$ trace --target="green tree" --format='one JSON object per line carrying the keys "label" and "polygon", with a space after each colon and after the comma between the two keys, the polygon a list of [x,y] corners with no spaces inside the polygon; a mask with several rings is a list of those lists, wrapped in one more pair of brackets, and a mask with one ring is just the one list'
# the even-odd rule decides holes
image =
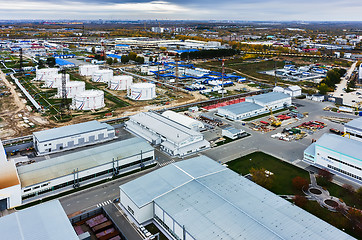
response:
{"label": "green tree", "polygon": [[111,58],[107,58],[106,62],[108,65],[112,65],[113,63],[113,59]]}
{"label": "green tree", "polygon": [[122,63],[124,64],[128,62],[129,62],[130,59],[128,55],[122,55],[121,60]]}
{"label": "green tree", "polygon": [[91,49],[91,51],[94,55],[95,53],[95,49],[94,45]]}
{"label": "green tree", "polygon": [[114,58],[113,61],[114,64],[118,63],[118,59],[116,58]]}
{"label": "green tree", "polygon": [[144,63],[144,57],[137,56],[135,60],[137,63],[142,64]]}
{"label": "green tree", "polygon": [[137,56],[138,55],[134,52],[130,52],[128,55],[130,60],[131,60],[135,61]]}
{"label": "green tree", "polygon": [[153,59],[151,55],[149,58],[149,62],[153,62]]}
{"label": "green tree", "polygon": [[56,61],[54,57],[48,57],[46,62],[49,67],[54,67],[56,63]]}
{"label": "green tree", "polygon": [[258,169],[251,168],[250,171],[251,176],[252,174],[252,180],[259,185],[265,188],[270,189],[272,185],[274,179],[273,176],[275,175],[272,175],[266,174],[266,170],[264,168]]}
{"label": "green tree", "polygon": [[38,64],[38,68],[41,69],[41,68],[45,68],[44,61],[43,60],[39,60]]}
{"label": "green tree", "polygon": [[323,95],[327,94],[327,92],[331,90],[327,85],[326,83],[321,83],[318,87],[319,93]]}

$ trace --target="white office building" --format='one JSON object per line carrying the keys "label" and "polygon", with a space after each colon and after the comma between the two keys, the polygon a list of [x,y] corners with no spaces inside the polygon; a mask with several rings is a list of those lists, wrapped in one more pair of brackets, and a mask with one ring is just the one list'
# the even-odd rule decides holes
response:
{"label": "white office building", "polygon": [[362,143],[358,141],[337,135],[333,134],[325,134],[314,143],[309,146],[304,152],[304,156],[303,160],[308,163],[319,168],[326,169],[335,174],[344,177],[348,179],[362,184],[362,154],[361,156]]}
{"label": "white office building", "polygon": [[344,125],[344,132],[350,134],[350,138],[358,141],[362,141],[362,117],[355,119],[349,122]]}
{"label": "white office building", "polygon": [[179,123],[157,113],[153,112],[143,112],[130,117],[130,120],[125,123],[126,129],[139,136],[156,145],[160,145],[161,149],[172,156],[183,156],[206,149],[210,147],[210,143],[205,140],[202,134],[190,129]]}
{"label": "white office building", "polygon": [[297,240],[312,239],[322,239],[331,240],[354,239],[349,235],[293,204],[205,156],[194,158],[177,162],[161,168],[120,186],[120,202],[123,209],[135,224],[147,224],[151,222],[163,230],[175,239],[192,240],[231,239],[293,239]]}
{"label": "white office building", "polygon": [[291,97],[295,97],[303,95],[302,94],[302,89],[298,86],[290,86],[284,89],[284,93],[290,95]]}
{"label": "white office building", "polygon": [[115,129],[108,124],[99,122],[95,120],[93,121],[87,122],[41,131],[33,133],[33,141],[34,147],[38,155],[42,155],[71,149],[83,146],[111,140],[115,138]]}

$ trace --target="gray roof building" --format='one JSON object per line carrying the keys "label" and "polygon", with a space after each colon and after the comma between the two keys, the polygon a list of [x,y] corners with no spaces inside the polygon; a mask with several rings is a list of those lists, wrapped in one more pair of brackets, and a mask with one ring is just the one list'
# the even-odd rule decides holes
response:
{"label": "gray roof building", "polygon": [[22,210],[0,218],[0,225],[1,239],[8,240],[79,240],[67,216],[58,200],[54,200]]}
{"label": "gray roof building", "polygon": [[33,135],[39,142],[44,142],[56,139],[58,139],[71,136],[73,135],[77,135],[89,132],[96,131],[103,129],[107,129],[111,130],[115,129],[113,127],[106,123],[102,123],[95,120],[91,121],[62,127],[45,130],[37,132],[34,132]]}
{"label": "gray roof building", "polygon": [[224,111],[227,111],[235,115],[241,115],[245,113],[247,113],[258,110],[263,109],[263,107],[257,104],[249,102],[242,102],[238,103],[218,108]]}
{"label": "gray roof building", "polygon": [[[345,233],[285,200],[247,179],[219,164],[205,155],[187,160],[174,163],[120,186],[121,202],[125,209],[132,201],[136,206],[132,215],[137,217],[148,216],[161,223],[160,225],[166,225],[169,232],[181,238],[204,240],[215,239],[324,239],[332,240],[354,239]],[[141,220],[147,221],[151,219],[142,218]],[[153,203],[153,207],[149,207],[149,203]],[[146,214],[145,209],[152,212]]]}
{"label": "gray roof building", "polygon": [[357,118],[349,122],[344,125],[347,128],[351,128],[362,131],[362,117],[358,117],[360,118]]}
{"label": "gray roof building", "polygon": [[268,105],[269,103],[281,100],[290,98],[291,97],[287,94],[279,92],[269,92],[269,93],[257,95],[250,97],[246,98],[246,101],[252,102],[263,105]]}

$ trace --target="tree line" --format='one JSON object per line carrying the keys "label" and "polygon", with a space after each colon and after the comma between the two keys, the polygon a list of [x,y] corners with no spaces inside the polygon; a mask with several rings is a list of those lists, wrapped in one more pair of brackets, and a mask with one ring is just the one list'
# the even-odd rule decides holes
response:
{"label": "tree line", "polygon": [[181,59],[196,59],[213,58],[217,58],[231,56],[235,55],[239,53],[239,51],[234,49],[220,49],[216,50],[203,50],[192,52],[185,52],[181,54]]}

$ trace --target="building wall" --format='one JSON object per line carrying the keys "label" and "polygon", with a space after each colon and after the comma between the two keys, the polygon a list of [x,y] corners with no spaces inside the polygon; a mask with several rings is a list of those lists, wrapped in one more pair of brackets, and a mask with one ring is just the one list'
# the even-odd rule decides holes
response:
{"label": "building wall", "polygon": [[350,133],[350,138],[358,141],[362,141],[362,125],[360,129],[347,126],[344,127],[344,132]]}
{"label": "building wall", "polygon": [[7,200],[7,207],[9,208],[13,208],[17,206],[21,205],[22,201],[21,196],[21,188],[19,183],[18,185],[17,185],[2,189],[0,189],[0,200],[4,199],[5,197]]}
{"label": "building wall", "polygon": [[284,93],[290,95],[292,97],[300,96],[302,94],[301,91],[302,90],[294,91],[290,90],[286,89],[285,88]]}
{"label": "building wall", "polygon": [[121,190],[123,189],[120,189],[120,202],[130,215],[134,217],[134,219],[139,223],[137,224],[141,224],[152,219],[154,210],[153,209],[153,202],[151,202],[144,206],[140,208]]}
{"label": "building wall", "polygon": [[[32,194],[50,189],[61,184],[73,181],[74,177],[73,173],[69,174],[58,178],[52,179],[29,186],[22,186],[22,197],[27,196]],[[107,170],[112,169],[113,165],[112,159],[109,159],[109,163],[92,168],[87,170],[79,171],[78,177],[81,178],[96,174]],[[141,155],[137,153],[137,155],[122,159],[118,161],[118,166],[120,166],[141,160]],[[142,152],[142,158],[144,159],[152,157],[154,160],[154,150],[147,152]],[[115,160],[115,162],[115,168],[117,165]],[[21,180],[21,174],[20,177]]]}
{"label": "building wall", "polygon": [[318,145],[316,145],[315,153],[316,151],[315,160],[315,164],[331,170],[337,174],[341,175],[359,182],[362,183],[362,168],[361,159],[356,159],[345,155],[338,152],[327,149]]}
{"label": "building wall", "polygon": [[[33,135],[34,146],[36,150],[38,155],[57,152],[78,147],[99,142],[101,142],[113,139],[115,136],[115,130],[109,130],[106,128],[100,130],[84,133],[79,135],[75,135],[57,139],[52,140],[43,142],[39,142],[35,136]],[[100,136],[102,134],[103,138]]]}
{"label": "building wall", "polygon": [[225,109],[221,108],[218,109],[218,114],[224,116],[233,120],[240,120],[248,118],[262,114],[268,112],[268,109],[266,108],[262,108],[262,107],[259,109],[247,112],[240,114],[236,114],[232,112]]}

